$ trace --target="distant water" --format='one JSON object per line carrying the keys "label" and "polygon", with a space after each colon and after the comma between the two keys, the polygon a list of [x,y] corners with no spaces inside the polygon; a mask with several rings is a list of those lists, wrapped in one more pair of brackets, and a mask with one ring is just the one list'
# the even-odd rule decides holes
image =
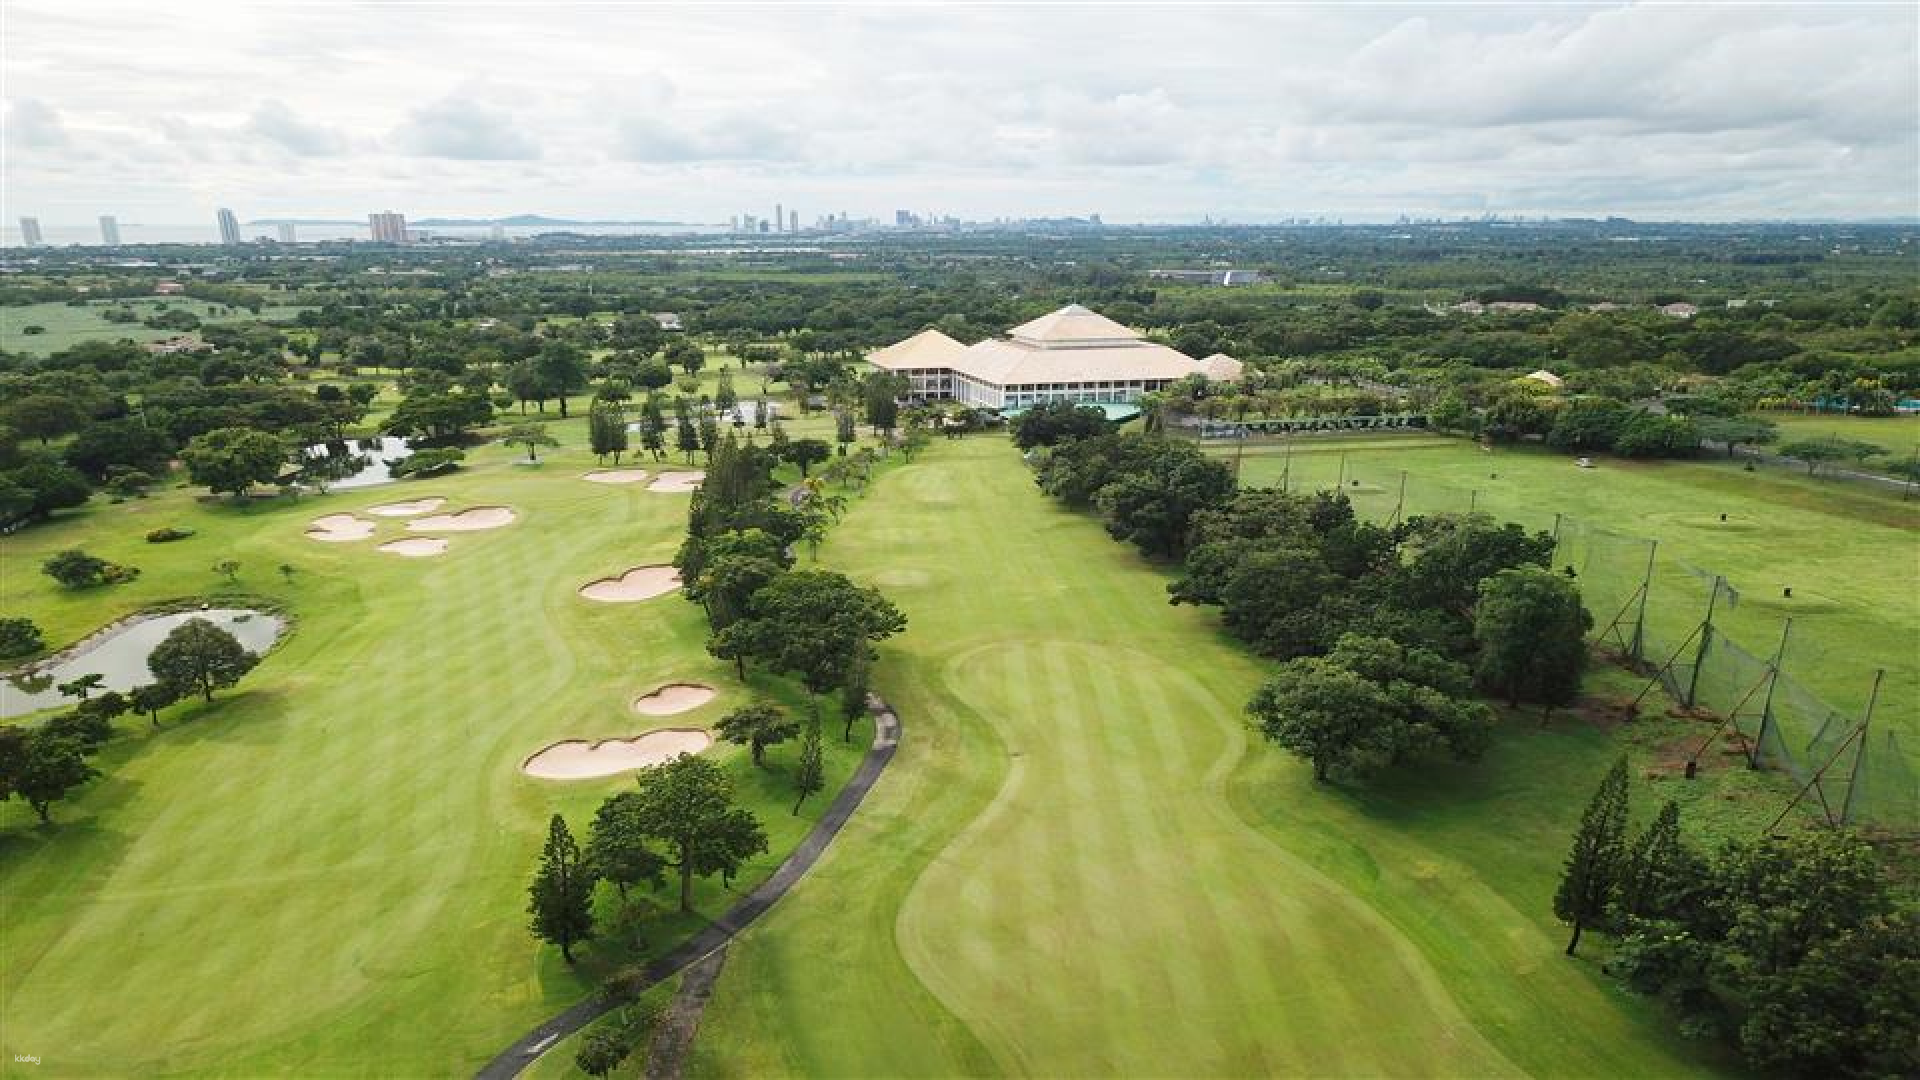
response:
{"label": "distant water", "polygon": [[325,482],[329,490],[350,490],[393,482],[389,464],[411,456],[414,451],[405,439],[390,436],[311,445],[305,449],[308,471],[332,472],[338,477]]}
{"label": "distant water", "polygon": [[[123,692],[155,682],[147,666],[147,657],[173,630],[193,618],[205,619],[233,635],[245,649],[258,655],[270,648],[285,629],[285,621],[279,616],[242,609],[211,609],[163,615],[126,626],[97,641],[76,656],[42,672],[52,675],[57,685],[90,673],[104,676],[104,690]],[[52,687],[35,694],[27,694],[7,680],[0,680],[0,717],[13,717],[75,702]]]}
{"label": "distant water", "polygon": [[[718,225],[585,225],[577,226],[507,226],[504,230],[508,238],[523,239],[552,232],[568,232],[594,236],[675,236],[724,233],[725,227]],[[119,227],[123,246],[150,244],[216,244],[219,239],[217,225],[151,225],[122,222]],[[43,242],[49,247],[101,244],[101,235],[96,225],[59,225],[42,223]],[[362,224],[342,225],[296,225],[296,242],[370,240],[369,227]],[[415,234],[474,240],[488,239],[492,226],[483,226],[409,227]],[[19,247],[23,243],[16,219],[0,224],[0,246]],[[278,226],[241,225],[242,237],[277,239]]]}

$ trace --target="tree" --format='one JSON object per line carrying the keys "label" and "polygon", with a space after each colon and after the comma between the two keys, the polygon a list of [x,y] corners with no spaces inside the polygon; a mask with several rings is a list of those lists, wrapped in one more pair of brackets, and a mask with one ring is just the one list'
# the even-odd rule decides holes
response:
{"label": "tree", "polygon": [[1281,666],[1249,703],[1248,711],[1269,738],[1313,763],[1317,780],[1325,782],[1335,770],[1355,776],[1442,748],[1463,761],[1476,759],[1484,750],[1491,726],[1485,707],[1472,697],[1470,676],[1462,667],[1431,651],[1372,636],[1347,633],[1325,657],[1304,657]]}
{"label": "tree", "polygon": [[88,409],[76,398],[54,394],[28,394],[13,401],[0,412],[0,418],[18,437],[38,439],[45,446],[51,438],[79,430],[88,420]]}
{"label": "tree", "polygon": [[1682,458],[1697,455],[1702,438],[1691,417],[1676,415],[1659,415],[1640,411],[1629,417],[1623,425],[1615,441],[1613,452],[1625,457],[1662,458]]}
{"label": "tree", "polygon": [[650,394],[643,403],[639,421],[641,441],[642,446],[656,462],[664,459],[665,434],[666,426],[658,395]]}
{"label": "tree", "polygon": [[846,447],[857,441],[857,433],[853,413],[845,408],[836,409],[834,416],[835,422],[835,438],[840,448],[839,452],[843,455],[847,452]]}
{"label": "tree", "polygon": [[812,438],[799,438],[787,443],[782,453],[785,460],[799,467],[804,479],[809,473],[811,466],[827,460],[832,456],[831,447],[823,440]]}
{"label": "tree", "polygon": [[688,375],[696,375],[705,365],[705,353],[700,345],[682,338],[671,342],[663,352],[668,363],[680,365]]}
{"label": "tree", "polygon": [[1674,911],[1686,896],[1700,888],[1705,871],[1705,865],[1685,844],[1680,827],[1680,811],[1677,803],[1669,799],[1664,805],[1654,821],[1634,840],[1623,861],[1617,902],[1620,915],[1627,918],[1656,916]]}
{"label": "tree", "polygon": [[43,571],[61,585],[70,588],[81,588],[95,586],[105,581],[112,564],[78,549],[59,551],[42,564]]}
{"label": "tree", "polygon": [[67,682],[59,683],[56,687],[57,692],[63,696],[76,698],[83,702],[88,699],[92,691],[103,687],[105,683],[105,676],[95,673],[81,675]]}
{"label": "tree", "polygon": [[642,826],[638,796],[632,792],[621,792],[604,801],[596,812],[585,853],[599,878],[612,882],[624,901],[630,886],[646,884],[657,888],[664,884],[665,860],[648,846],[648,835]]}
{"label": "tree", "polygon": [[71,791],[98,776],[99,772],[87,762],[84,743],[72,737],[41,732],[28,735],[18,773],[13,780],[13,790],[28,802],[43,824],[50,823],[50,808],[53,803],[66,797]]}
{"label": "tree", "polygon": [[206,486],[212,493],[229,492],[239,498],[254,484],[270,483],[277,478],[286,460],[286,451],[280,440],[274,436],[251,428],[229,427],[213,430],[190,439],[180,455],[194,484]]}
{"label": "tree", "polygon": [[906,618],[876,590],[860,586],[837,572],[814,569],[785,572],[752,595],[748,616],[726,627],[710,638],[709,651],[719,659],[757,659],[775,671],[797,675],[808,692],[816,697],[846,684],[851,666],[860,662],[855,653],[867,643],[879,641],[905,630]]}
{"label": "tree", "polygon": [[769,702],[756,701],[736,709],[722,717],[716,726],[726,741],[749,747],[751,759],[756,766],[763,767],[765,747],[786,741],[799,734],[800,726],[780,707]]}
{"label": "tree", "polygon": [[593,938],[591,900],[595,877],[561,815],[557,813],[551,817],[548,836],[536,875],[529,888],[530,930],[540,940],[560,946],[564,961],[570,965],[574,962],[572,946]]}
{"label": "tree", "polygon": [[796,816],[805,799],[811,795],[823,790],[825,784],[820,719],[815,715],[809,718],[803,740],[800,758],[795,775],[795,785],[797,796],[792,812]]}
{"label": "tree", "polygon": [[1606,397],[1576,398],[1559,410],[1546,436],[1547,445],[1564,450],[1583,452],[1600,452],[1612,450],[1633,412],[1622,402]]}
{"label": "tree", "polygon": [[22,616],[0,616],[0,659],[12,659],[31,655],[44,649],[44,639],[40,628],[29,618]]}
{"label": "tree", "polygon": [[151,725],[157,728],[159,712],[180,700],[181,689],[166,682],[154,682],[133,688],[129,693],[129,702],[132,710],[149,716]]}
{"label": "tree", "polygon": [[0,523],[11,524],[18,521],[47,518],[53,511],[85,504],[92,492],[85,476],[73,467],[36,460],[0,475]]}
{"label": "tree", "polygon": [[1587,652],[1585,636],[1594,622],[1583,606],[1578,590],[1570,580],[1539,567],[1526,566],[1503,570],[1481,582],[1480,601],[1474,612],[1474,639],[1478,647],[1477,673],[1483,685],[1505,694],[1511,706],[1525,699],[1556,706],[1570,703],[1578,694]]}
{"label": "tree", "polygon": [[845,678],[840,690],[842,718],[844,722],[843,741],[850,741],[852,724],[866,713],[868,700],[871,690],[871,675],[874,656],[872,648],[864,642],[857,644],[847,666]]}
{"label": "tree", "polygon": [[731,875],[746,859],[767,850],[766,834],[751,811],[734,804],[732,783],[720,766],[705,758],[685,754],[663,764],[639,770],[638,784],[636,820],[647,837],[667,847],[666,865],[676,870],[680,879],[679,910],[690,913],[693,877],[717,873]]}
{"label": "tree", "polygon": [[1694,417],[1695,427],[1702,441],[1724,444],[1728,458],[1732,457],[1740,446],[1756,446],[1770,444],[1778,440],[1778,427],[1772,420],[1756,417],[1727,417],[1706,415]]}
{"label": "tree", "polygon": [[554,391],[545,374],[531,360],[523,360],[509,368],[505,376],[505,384],[513,398],[519,403],[520,411],[524,416],[526,402],[535,401],[543,413],[546,400],[553,395]]}
{"label": "tree", "polygon": [[610,454],[617,466],[620,457],[629,447],[627,423],[624,410],[616,405],[605,402],[596,402],[589,410],[589,436],[590,450],[602,461]]}
{"label": "tree", "polygon": [[558,399],[561,419],[568,418],[568,395],[585,387],[586,372],[583,354],[580,349],[566,342],[551,342],[542,348],[533,361],[542,379]]}
{"label": "tree", "polygon": [[493,405],[485,395],[460,392],[428,392],[409,394],[390,415],[381,429],[390,435],[438,440],[450,440],[462,437],[471,429],[487,423],[493,417]]}
{"label": "tree", "polygon": [[1862,462],[1871,457],[1885,453],[1884,447],[1863,441],[1833,437],[1799,440],[1780,445],[1779,451],[1782,455],[1797,459],[1807,465],[1809,475],[1814,475],[1822,465],[1849,459]]}
{"label": "tree", "polygon": [[528,461],[537,461],[537,448],[542,447],[557,447],[560,442],[549,434],[544,423],[519,423],[508,428],[502,437],[502,442],[508,446],[525,445],[528,451]]}
{"label": "tree", "polygon": [[738,403],[738,396],[730,371],[723,371],[719,374],[714,396],[715,409],[724,414],[732,414]]}
{"label": "tree", "polygon": [[212,569],[215,573],[226,577],[230,586],[237,584],[237,578],[241,565],[237,560],[229,559],[224,559],[214,565]]}
{"label": "tree", "polygon": [[1623,847],[1628,808],[1628,770],[1624,755],[1615,762],[1585,810],[1554,899],[1555,916],[1572,926],[1572,935],[1565,949],[1566,956],[1574,956],[1583,930],[1603,920],[1619,888],[1623,866]]}
{"label": "tree", "polygon": [[158,681],[202,693],[205,701],[212,702],[214,689],[233,686],[259,662],[259,658],[246,650],[232,634],[206,619],[192,618],[177,627],[148,655],[148,669]]}
{"label": "tree", "polygon": [[589,1076],[604,1077],[612,1073],[631,1053],[632,1045],[625,1029],[615,1028],[591,1031],[585,1035],[575,1058],[575,1066]]}
{"label": "tree", "polygon": [[1015,420],[1013,430],[1014,443],[1023,450],[1039,446],[1052,446],[1082,438],[1102,435],[1112,429],[1103,410],[1064,401],[1055,401],[1032,406]]}
{"label": "tree", "polygon": [[700,448],[699,432],[695,424],[690,406],[685,398],[678,398],[675,403],[676,449],[685,455],[686,464],[693,465],[694,455]]}

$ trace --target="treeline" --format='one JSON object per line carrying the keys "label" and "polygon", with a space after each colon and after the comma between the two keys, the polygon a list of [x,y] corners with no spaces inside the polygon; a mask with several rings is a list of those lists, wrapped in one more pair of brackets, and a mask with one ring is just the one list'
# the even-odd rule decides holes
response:
{"label": "treeline", "polygon": [[1870,1078],[1920,1076],[1920,909],[1894,889],[1873,846],[1844,831],[1808,830],[1787,836],[1731,842],[1711,853],[1700,851],[1683,836],[1678,805],[1669,801],[1641,832],[1629,839],[1629,781],[1625,759],[1614,765],[1582,817],[1554,903],[1555,914],[1573,928],[1566,952],[1574,954],[1586,929],[1612,935],[1608,971],[1663,1001],[1688,1035],[1727,1041],[1755,1068],[1794,1076]]}
{"label": "treeline", "polygon": [[1438,749],[1469,760],[1483,750],[1491,721],[1478,692],[1555,707],[1577,697],[1591,621],[1571,580],[1548,570],[1553,538],[1481,515],[1418,517],[1390,526],[1361,521],[1344,495],[1237,488],[1230,468],[1187,443],[1149,435],[1080,433],[1046,449],[1036,471],[1040,488],[1071,506],[1095,510],[1114,538],[1132,543],[1147,555],[1181,560],[1183,575],[1169,586],[1170,601],[1218,608],[1226,629],[1262,655],[1286,661],[1248,707],[1270,738],[1312,762],[1317,777],[1355,776]]}

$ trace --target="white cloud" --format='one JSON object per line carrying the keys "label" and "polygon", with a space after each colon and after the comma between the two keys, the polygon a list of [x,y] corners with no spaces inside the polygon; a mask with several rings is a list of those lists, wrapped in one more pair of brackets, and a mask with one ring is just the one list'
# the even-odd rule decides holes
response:
{"label": "white cloud", "polygon": [[804,211],[885,215],[898,205],[978,216],[1102,211],[1110,220],[1410,212],[1618,213],[1693,218],[1915,214],[1920,157],[1920,11],[1910,6],[1026,7],[828,7],[478,6],[450,19],[444,7],[212,4],[165,8],[71,0],[13,0],[0,54],[14,98],[7,114],[9,201],[48,220],[87,220],[106,207],[140,204],[179,220],[200,220],[214,204],[259,213],[355,214],[375,205],[467,216],[519,211],[713,220],[780,201]]}

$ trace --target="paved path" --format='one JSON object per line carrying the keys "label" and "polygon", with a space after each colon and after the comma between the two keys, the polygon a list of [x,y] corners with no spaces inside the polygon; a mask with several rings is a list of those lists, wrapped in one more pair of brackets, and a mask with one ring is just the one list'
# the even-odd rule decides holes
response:
{"label": "paved path", "polygon": [[[817,861],[879,777],[895,753],[901,728],[892,709],[874,698],[875,740],[857,770],[815,827],[768,879],[692,938],[646,965],[644,987],[653,986],[728,944],[736,934],[774,905]],[[526,1033],[476,1073],[476,1080],[511,1080],[554,1044],[612,1010],[616,1006],[597,995],[566,1009]]]}

